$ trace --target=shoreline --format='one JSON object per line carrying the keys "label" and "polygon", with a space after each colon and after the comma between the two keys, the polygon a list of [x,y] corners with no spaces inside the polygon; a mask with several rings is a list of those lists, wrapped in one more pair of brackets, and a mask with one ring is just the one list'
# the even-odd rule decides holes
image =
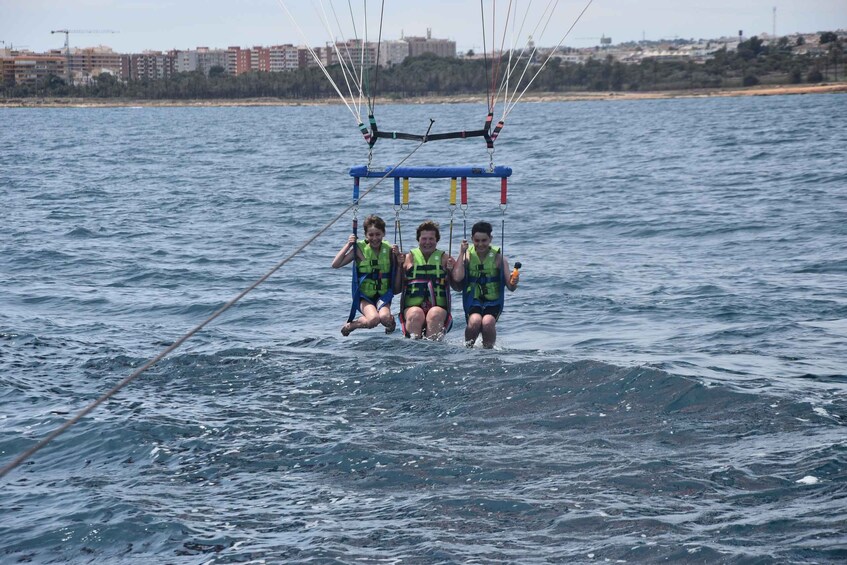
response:
{"label": "shoreline", "polygon": [[[847,93],[847,82],[833,84],[760,86],[743,88],[725,88],[632,92],[605,92],[527,93],[523,98],[523,102],[603,101],[722,97],[791,95]],[[171,100],[99,99],[91,98],[14,98],[0,100],[0,108],[116,108],[139,107],[230,107],[253,106],[317,106],[342,104],[337,98],[321,100],[299,100],[274,98],[217,99]],[[485,94],[475,95],[465,95],[413,97],[403,99],[377,98],[377,104],[434,104],[485,103]]]}

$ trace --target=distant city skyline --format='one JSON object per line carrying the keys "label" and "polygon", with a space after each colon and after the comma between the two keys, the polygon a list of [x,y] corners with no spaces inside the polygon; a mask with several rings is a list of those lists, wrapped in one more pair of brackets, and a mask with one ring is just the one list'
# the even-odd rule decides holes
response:
{"label": "distant city skyline", "polygon": [[[347,2],[323,0],[323,6],[335,28],[333,6],[344,29],[327,32],[321,23],[320,1],[288,0],[122,0],[0,0],[0,47],[13,46],[39,52],[64,47],[64,34],[50,34],[51,30],[115,30],[114,34],[71,34],[71,47],[106,45],[119,52],[165,51],[171,49],[218,48],[292,43],[319,46],[335,38],[354,36]],[[730,37],[743,30],[745,37],[776,31],[777,35],[847,29],[847,2],[843,0],[749,0],[741,4],[735,0],[690,1],[684,0],[594,0],[564,44],[573,47],[595,46],[603,35],[615,42],[682,38],[687,39]],[[424,36],[430,28],[434,37],[455,40],[460,52],[483,49],[479,1],[428,0],[424,3],[386,0],[382,39],[398,39],[402,36]],[[535,33],[537,45],[551,47],[557,44],[589,0],[561,2],[545,34]],[[498,48],[508,1],[485,1],[487,49],[491,47],[491,18],[496,18]],[[377,40],[380,2],[368,2],[368,40]],[[358,36],[364,36],[362,1],[353,0]],[[303,36],[287,16],[282,5],[287,5],[302,28]],[[539,1],[527,21],[533,21],[548,3]],[[521,36],[528,35],[529,23]],[[511,47],[510,36],[504,46]]]}

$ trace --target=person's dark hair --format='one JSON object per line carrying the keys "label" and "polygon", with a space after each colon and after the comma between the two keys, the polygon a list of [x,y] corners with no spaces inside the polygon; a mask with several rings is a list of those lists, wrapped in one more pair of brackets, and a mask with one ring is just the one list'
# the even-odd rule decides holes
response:
{"label": "person's dark hair", "polygon": [[416,238],[419,241],[421,233],[424,231],[435,231],[436,242],[440,241],[440,232],[438,226],[438,224],[430,220],[426,220],[417,227]]}
{"label": "person's dark hair", "polygon": [[369,215],[364,221],[364,229],[366,233],[371,226],[375,227],[384,233],[386,233],[386,225],[383,219],[376,215]]}
{"label": "person's dark hair", "polygon": [[474,224],[471,231],[472,235],[476,233],[484,233],[490,237],[492,236],[492,226],[489,222],[481,221]]}

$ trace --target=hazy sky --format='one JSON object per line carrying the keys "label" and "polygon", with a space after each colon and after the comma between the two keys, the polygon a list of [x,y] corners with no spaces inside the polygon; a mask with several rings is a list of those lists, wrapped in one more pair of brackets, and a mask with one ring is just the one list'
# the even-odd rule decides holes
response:
{"label": "hazy sky", "polygon": [[[71,47],[107,45],[119,52],[216,47],[266,45],[305,42],[282,8],[283,2],[291,10],[311,45],[321,45],[334,37],[354,37],[347,0],[323,0],[324,7],[335,25],[330,6],[334,6],[344,31],[326,32],[319,15],[319,0],[0,0],[0,42],[40,52],[63,46],[64,34],[50,34],[54,29],[115,30],[116,34],[71,34]],[[631,40],[734,36],[742,29],[745,36],[772,32],[774,21],[772,9],[776,8],[776,34],[847,29],[847,0],[595,0],[563,45],[592,46],[604,35],[616,42]],[[424,35],[429,27],[434,37],[454,39],[461,51],[483,47],[479,0],[385,0],[383,39],[397,39],[402,35]],[[589,0],[559,0],[554,17],[544,33],[533,33],[540,46],[556,46]],[[522,36],[528,35],[548,4],[556,0],[513,0],[520,18],[529,13]],[[491,45],[492,7],[496,5],[497,46],[503,33],[508,0],[485,0],[487,45]],[[377,39],[380,0],[367,1],[369,39]],[[352,0],[359,36],[363,36],[362,0]],[[506,46],[511,45],[511,26],[507,33]]]}

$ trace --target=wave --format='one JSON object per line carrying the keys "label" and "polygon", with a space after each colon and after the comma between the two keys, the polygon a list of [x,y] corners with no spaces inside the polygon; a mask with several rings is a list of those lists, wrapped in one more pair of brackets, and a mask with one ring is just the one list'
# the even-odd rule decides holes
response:
{"label": "wave", "polygon": [[847,273],[847,259],[832,259],[834,260],[823,261],[807,264],[793,272],[800,273],[829,274],[843,274]]}
{"label": "wave", "polygon": [[[344,539],[374,531],[364,524],[385,518],[395,524],[421,523],[416,539],[397,538],[387,546],[394,555],[434,555],[424,522],[440,524],[430,535],[453,539],[453,548],[443,554],[449,561],[479,555],[479,546],[510,530],[491,559],[499,559],[506,546],[519,554],[574,559],[579,553],[567,536],[596,541],[594,552],[605,558],[675,559],[693,555],[739,555],[790,528],[797,534],[811,527],[803,512],[759,521],[757,533],[731,524],[749,522],[767,506],[800,504],[809,491],[822,498],[814,519],[837,519],[842,510],[826,492],[846,480],[847,452],[841,442],[847,403],[839,397],[825,405],[805,398],[746,392],[643,366],[625,367],[588,360],[567,361],[559,353],[515,350],[468,350],[456,344],[363,338],[340,350],[336,338],[290,339],[270,348],[235,347],[208,353],[182,353],[166,359],[64,435],[17,473],[6,503],[23,510],[65,499],[59,516],[38,522],[31,510],[17,512],[13,536],[5,536],[5,555],[49,557],[85,546],[97,558],[188,557],[211,553],[227,559],[289,555],[293,547],[277,537],[247,533],[245,524],[266,522],[266,512],[276,516],[275,527],[300,537],[307,523],[327,551],[363,556]],[[20,410],[12,400],[0,439],[1,452],[16,453],[67,418],[60,412]],[[107,387],[143,360],[105,350],[85,365],[86,388]],[[678,553],[671,543],[644,545],[641,533],[652,539],[688,539],[698,551]],[[727,532],[718,544],[691,532],[719,525]],[[467,540],[460,532],[478,528],[480,518],[490,521],[490,533]],[[68,529],[63,524],[75,517],[90,525],[102,521],[104,527]],[[774,555],[791,560],[798,549],[786,542]],[[144,531],[125,530],[131,516],[148,524]],[[514,534],[528,528],[546,532],[536,539]],[[63,549],[50,542],[61,530],[68,537]],[[596,531],[617,530],[614,540],[596,535]],[[334,525],[350,520],[343,537]],[[49,406],[46,395],[34,404]],[[61,486],[47,488],[61,475]],[[820,560],[829,554],[811,550]],[[552,545],[547,537],[566,540]],[[742,547],[731,539],[748,539]]]}

